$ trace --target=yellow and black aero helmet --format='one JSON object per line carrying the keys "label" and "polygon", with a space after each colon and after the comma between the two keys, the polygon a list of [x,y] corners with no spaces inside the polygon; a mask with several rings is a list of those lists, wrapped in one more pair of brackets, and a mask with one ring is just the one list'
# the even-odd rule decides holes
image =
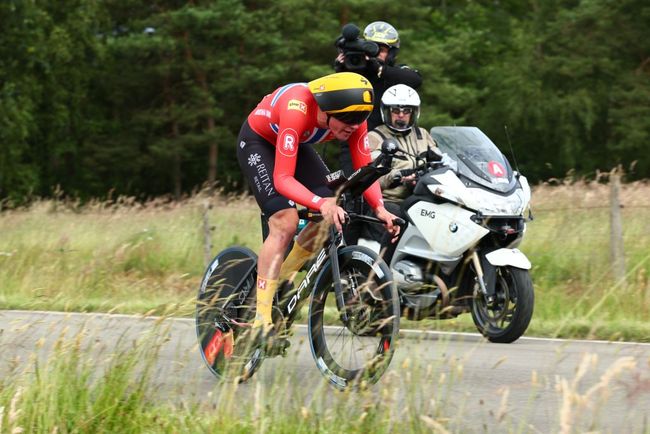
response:
{"label": "yellow and black aero helmet", "polygon": [[368,80],[359,74],[348,72],[340,72],[319,78],[308,83],[309,89],[313,95],[320,109],[328,115],[328,123],[329,117],[333,117],[347,124],[361,124],[366,120],[373,110],[374,94],[372,86]]}

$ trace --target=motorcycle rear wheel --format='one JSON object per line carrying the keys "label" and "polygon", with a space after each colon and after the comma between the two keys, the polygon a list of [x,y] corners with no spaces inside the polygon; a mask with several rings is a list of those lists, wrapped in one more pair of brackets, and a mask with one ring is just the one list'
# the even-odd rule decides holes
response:
{"label": "motorcycle rear wheel", "polygon": [[508,266],[497,267],[497,276],[495,292],[496,300],[493,305],[488,306],[484,297],[480,292],[477,284],[475,289],[471,312],[472,318],[479,332],[490,341],[496,343],[509,343],[513,342],[523,335],[527,328],[532,317],[534,305],[534,293],[532,281],[528,270],[521,269]]}

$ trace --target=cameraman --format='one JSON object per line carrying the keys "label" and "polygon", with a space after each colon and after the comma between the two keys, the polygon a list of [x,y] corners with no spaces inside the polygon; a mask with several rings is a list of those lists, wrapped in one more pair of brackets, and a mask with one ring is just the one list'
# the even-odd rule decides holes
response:
{"label": "cameraman", "polygon": [[[366,27],[363,34],[363,40],[359,39],[359,29],[353,24],[349,24],[343,27],[342,35],[337,41],[336,45],[339,49],[339,54],[335,60],[334,69],[338,72],[348,71],[359,73],[368,79],[373,87],[376,98],[373,111],[368,121],[368,127],[369,131],[382,124],[379,103],[384,92],[388,88],[397,84],[404,84],[414,89],[418,88],[422,82],[422,78],[418,71],[410,68],[405,65],[394,65],[400,46],[400,40],[397,30],[391,25],[382,21],[376,21]],[[365,52],[365,62],[346,62],[346,58],[351,52],[354,57],[360,50]],[[366,44],[370,42],[375,44]]]}
{"label": "cameraman", "polygon": [[[350,71],[360,74],[369,80],[374,90],[375,96],[373,111],[367,121],[369,132],[383,123],[380,111],[380,102],[386,89],[397,84],[404,84],[416,90],[421,84],[422,78],[418,71],[410,68],[405,65],[394,65],[400,46],[400,39],[397,31],[391,24],[381,21],[375,21],[366,26],[361,39],[359,28],[351,22],[342,28],[342,35],[336,40],[335,44],[339,52],[334,64],[334,69],[338,72]],[[347,245],[356,244],[360,236],[371,238],[369,231],[361,221],[348,225],[344,234]],[[349,146],[346,142],[341,144],[341,151],[339,155],[340,167],[347,177],[353,172],[349,150]],[[356,211],[370,213],[369,208],[363,202],[349,205]]]}

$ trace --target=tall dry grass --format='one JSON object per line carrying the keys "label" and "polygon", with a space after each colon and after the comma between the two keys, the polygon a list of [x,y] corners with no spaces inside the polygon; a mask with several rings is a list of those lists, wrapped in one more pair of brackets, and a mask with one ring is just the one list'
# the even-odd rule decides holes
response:
{"label": "tall dry grass", "polygon": [[610,185],[601,181],[562,182],[558,185],[543,184],[533,190],[532,209],[536,219],[530,223],[522,248],[532,261],[537,300],[535,316],[539,323],[548,320],[544,328],[558,336],[576,335],[609,338],[625,337],[628,332],[645,341],[650,340],[650,330],[644,326],[650,316],[650,286],[648,282],[648,272],[650,268],[650,227],[647,223],[650,212],[650,185],[646,182],[623,183],[620,196],[627,275],[625,281],[617,281],[612,271],[612,259],[610,245]]}
{"label": "tall dry grass", "polygon": [[[153,309],[160,313],[171,305],[183,304],[193,297],[203,266],[204,233],[201,224],[205,196],[196,196],[181,202],[151,201],[143,204],[127,199],[103,203],[96,202],[86,205],[46,200],[33,203],[29,207],[3,212],[0,216],[0,302],[3,307],[64,310],[141,312]],[[252,246],[260,241],[258,214],[249,198],[209,198],[213,206],[210,217],[214,228],[211,234],[216,250],[233,244],[247,244]]]}
{"label": "tall dry grass", "polygon": [[[117,311],[127,313],[190,314],[204,265],[204,212],[209,204],[207,217],[213,229],[209,234],[213,254],[228,246],[239,244],[257,250],[261,242],[259,212],[251,197],[228,197],[199,194],[179,202],[160,200],[141,203],[129,198],[85,204],[55,200],[36,201],[28,207],[3,211],[0,215],[0,307],[73,311]],[[535,220],[530,222],[522,248],[533,264],[532,274],[536,290],[535,314],[528,334],[650,340],[650,330],[646,324],[650,313],[650,286],[648,282],[650,267],[650,184],[639,182],[623,184],[621,195],[628,279],[624,286],[612,278],[609,251],[609,185],[601,181],[558,182],[534,187],[532,205]],[[408,327],[428,327],[473,330],[470,318],[466,315],[454,321],[406,323]]]}
{"label": "tall dry grass", "polygon": [[[158,353],[164,353],[162,338],[170,331],[160,322],[147,333],[137,332],[137,339],[124,339],[98,352],[92,334],[60,335],[48,357],[36,352],[27,364],[17,365],[10,374],[0,378],[0,433],[93,433],[104,432],[137,433],[347,433],[453,433],[476,432],[492,433],[553,432],[611,432],[612,424],[621,423],[625,432],[648,432],[637,421],[623,420],[623,415],[611,417],[608,406],[623,395],[648,393],[647,385],[640,388],[629,382],[642,372],[631,357],[622,357],[603,370],[598,368],[598,356],[586,353],[573,376],[542,379],[533,370],[530,381],[512,386],[521,390],[517,393],[506,386],[495,388],[493,395],[477,405],[472,396],[471,382],[465,381],[465,360],[453,353],[445,357],[446,342],[435,343],[442,356],[432,363],[421,363],[417,357],[406,358],[373,387],[354,392],[335,392],[325,381],[308,383],[291,369],[295,362],[289,361],[275,368],[273,376],[264,378],[259,374],[245,384],[215,381],[213,389],[207,393],[166,393],[155,376]],[[553,411],[540,411],[537,407],[540,393],[558,405]],[[186,392],[197,386],[188,381]],[[516,402],[528,393],[528,402]]]}

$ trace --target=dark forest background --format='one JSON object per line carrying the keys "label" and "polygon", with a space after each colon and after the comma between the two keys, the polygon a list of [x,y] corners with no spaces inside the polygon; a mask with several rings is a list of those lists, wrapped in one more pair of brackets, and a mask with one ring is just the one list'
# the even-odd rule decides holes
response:
{"label": "dark forest background", "polygon": [[336,50],[333,43],[343,25],[351,21],[362,27],[373,20],[386,20],[398,29],[403,43],[398,60],[419,70],[423,77],[421,126],[428,128],[437,125],[477,125],[511,158],[505,130],[506,125],[520,170],[535,182],[572,173],[589,177],[623,163],[631,178],[650,178],[650,4],[645,0],[451,0],[349,1],[283,0],[265,1],[207,0],[3,0],[0,4],[0,201],[19,203],[35,196],[67,195],[84,198],[123,194],[144,198],[172,193],[177,197],[209,182],[233,191],[243,188],[234,155],[236,135],[244,118],[262,96],[288,81],[307,81],[330,72]]}

